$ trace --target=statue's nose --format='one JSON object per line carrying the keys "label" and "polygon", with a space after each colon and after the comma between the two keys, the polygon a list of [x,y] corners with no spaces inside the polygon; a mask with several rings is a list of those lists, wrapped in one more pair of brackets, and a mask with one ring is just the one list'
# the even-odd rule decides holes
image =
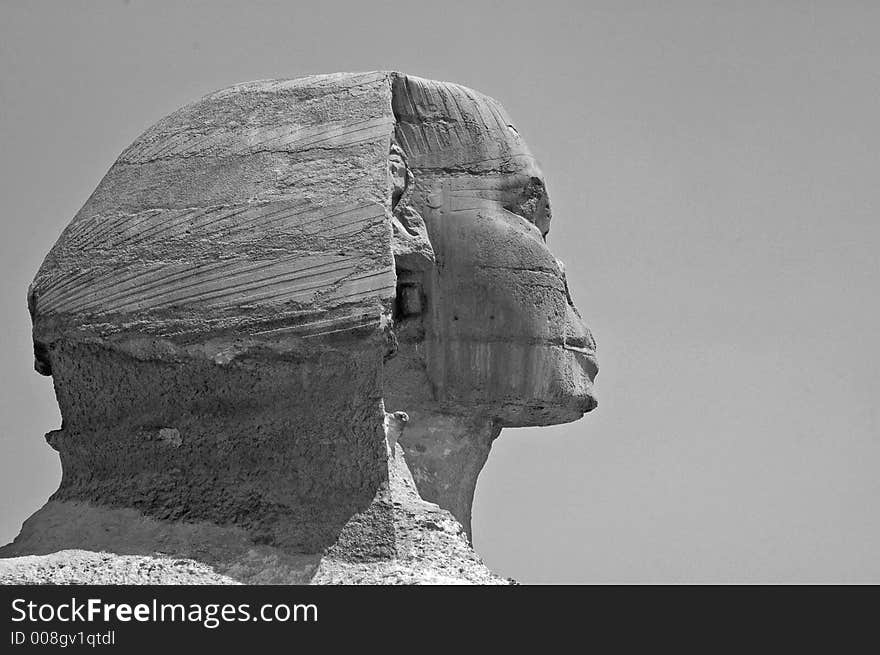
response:
{"label": "statue's nose", "polygon": [[564,264],[561,260],[556,259],[564,284],[567,303],[564,339],[563,347],[569,351],[581,355],[578,359],[583,366],[592,383],[598,372],[598,366],[596,360],[596,342],[591,332],[574,304],[569,291]]}
{"label": "statue's nose", "polygon": [[584,322],[574,305],[568,304],[566,314],[565,334],[563,346],[565,350],[574,353],[586,372],[591,382],[595,380],[598,370],[596,358],[596,343],[590,330]]}

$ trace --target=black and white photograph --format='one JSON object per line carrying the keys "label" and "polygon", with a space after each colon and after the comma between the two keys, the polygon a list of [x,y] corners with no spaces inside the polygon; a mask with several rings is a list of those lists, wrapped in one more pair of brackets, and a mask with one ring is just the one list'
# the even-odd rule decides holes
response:
{"label": "black and white photograph", "polygon": [[[85,601],[94,585],[116,594],[166,587],[245,595],[308,585],[342,587],[326,598],[352,598],[353,586],[499,587],[497,591],[457,591],[450,599],[562,593],[562,588],[725,587],[871,587],[880,581],[880,306],[880,2],[597,1],[343,1],[0,0],[0,311],[0,582],[7,590],[80,588],[85,624],[56,633],[38,624],[63,619],[59,607],[31,605],[15,590],[7,645],[127,647],[120,608]],[[161,605],[128,605],[137,621],[163,621]],[[288,605],[273,621],[309,621],[311,605]],[[431,592],[405,591],[408,606]]]}

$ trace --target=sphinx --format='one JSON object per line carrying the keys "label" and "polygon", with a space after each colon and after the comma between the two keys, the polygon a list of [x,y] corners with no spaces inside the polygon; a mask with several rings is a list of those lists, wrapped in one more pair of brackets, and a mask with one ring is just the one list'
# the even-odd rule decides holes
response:
{"label": "sphinx", "polygon": [[370,72],[244,83],[213,93],[159,121],[123,152],[45,258],[28,292],[37,372],[52,376],[63,425],[45,436],[59,454],[63,472],[59,488],[0,555],[13,559],[73,549],[126,556],[188,558],[235,582],[502,582],[483,565],[470,546],[471,510],[477,478],[502,428],[570,423],[595,408],[596,343],[571,299],[563,266],[546,246],[552,213],[543,173],[500,103],[464,87],[393,72]]}

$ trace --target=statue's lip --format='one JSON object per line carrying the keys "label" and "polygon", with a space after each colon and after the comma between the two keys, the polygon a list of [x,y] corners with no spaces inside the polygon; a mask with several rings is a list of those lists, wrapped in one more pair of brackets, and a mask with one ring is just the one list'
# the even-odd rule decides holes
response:
{"label": "statue's lip", "polygon": [[598,402],[596,398],[592,394],[588,395],[584,413],[588,413],[594,410],[598,407]]}

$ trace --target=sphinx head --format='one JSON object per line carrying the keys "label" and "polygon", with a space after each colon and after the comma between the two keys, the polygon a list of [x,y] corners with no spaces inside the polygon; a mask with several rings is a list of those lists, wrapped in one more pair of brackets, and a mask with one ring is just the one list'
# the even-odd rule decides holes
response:
{"label": "sphinx head", "polygon": [[409,419],[400,439],[421,495],[452,511],[468,529],[475,479],[500,428],[573,421],[594,408],[595,345],[570,297],[562,265],[546,246],[551,209],[543,175],[511,121],[497,102],[465,88],[394,73],[367,73],[248,83],[215,93],[163,119],[126,149],[46,258],[29,292],[37,370],[53,376],[65,425],[50,440],[62,455],[64,478],[58,497],[132,506],[158,518],[186,518],[244,525],[262,540],[307,551],[326,546],[345,519],[371,499],[382,479],[384,409],[405,411]]}

